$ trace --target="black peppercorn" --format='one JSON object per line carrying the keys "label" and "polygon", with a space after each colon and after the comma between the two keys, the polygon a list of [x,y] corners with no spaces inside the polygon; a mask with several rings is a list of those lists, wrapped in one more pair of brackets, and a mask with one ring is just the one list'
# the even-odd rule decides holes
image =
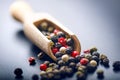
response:
{"label": "black peppercorn", "polygon": [[66,68],[66,72],[69,78],[70,77],[73,75],[73,71],[72,68]]}
{"label": "black peppercorn", "polygon": [[97,73],[97,77],[99,78],[103,78],[104,76],[104,71],[100,69],[96,71]]}
{"label": "black peppercorn", "polygon": [[88,64],[87,67],[87,72],[89,73],[93,73],[96,69],[98,67],[94,66],[90,65],[92,64]]}
{"label": "black peppercorn", "polygon": [[65,37],[65,34],[63,32],[59,31],[57,34],[58,38],[63,37]]}
{"label": "black peppercorn", "polygon": [[68,46],[72,46],[74,43],[74,41],[70,38],[68,39],[67,40],[67,44]]}
{"label": "black peppercorn", "polygon": [[56,51],[55,57],[58,58],[62,56],[63,54],[62,53],[58,51],[57,53]]}
{"label": "black peppercorn", "polygon": [[100,55],[101,54],[96,51],[92,53],[92,56],[97,56],[99,58]]}
{"label": "black peppercorn", "polygon": [[68,63],[75,62],[76,62],[74,57],[69,57]]}
{"label": "black peppercorn", "polygon": [[58,37],[56,36],[52,36],[51,39],[54,43],[58,42]]}
{"label": "black peppercorn", "polygon": [[66,53],[69,54],[71,54],[73,50],[73,48],[71,47],[67,47],[66,49]]}
{"label": "black peppercorn", "polygon": [[80,55],[77,55],[75,58],[76,63],[80,61],[81,57]]}
{"label": "black peppercorn", "polygon": [[94,61],[99,62],[99,57],[95,56],[94,57],[93,55],[91,60],[96,60]]}
{"label": "black peppercorn", "polygon": [[85,74],[79,71],[76,73],[77,80],[85,80],[86,77]]}
{"label": "black peppercorn", "polygon": [[106,58],[102,60],[104,61],[102,62],[104,66],[109,66],[109,59]]}
{"label": "black peppercorn", "polygon": [[65,62],[61,60],[59,61],[58,62],[59,67],[60,66],[64,66],[65,64]]}
{"label": "black peppercorn", "polygon": [[39,80],[39,76],[36,74],[35,74],[32,76],[32,80]]}
{"label": "black peppercorn", "polygon": [[17,76],[21,76],[23,72],[21,68],[17,68],[14,70],[14,74]]}
{"label": "black peppercorn", "polygon": [[63,46],[61,44],[57,42],[56,44],[55,42],[55,47],[59,48]]}
{"label": "black peppercorn", "polygon": [[70,67],[74,70],[76,66],[77,65],[73,62],[71,62],[70,64],[69,62],[69,67]]}
{"label": "black peppercorn", "polygon": [[120,61],[115,61],[112,66],[113,66],[114,70],[120,70]]}

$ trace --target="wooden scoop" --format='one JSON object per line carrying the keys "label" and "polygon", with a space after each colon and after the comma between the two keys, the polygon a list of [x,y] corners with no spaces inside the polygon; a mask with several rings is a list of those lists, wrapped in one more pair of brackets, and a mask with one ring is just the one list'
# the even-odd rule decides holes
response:
{"label": "wooden scoop", "polygon": [[38,27],[38,26],[41,22],[46,21],[52,23],[55,27],[55,28],[60,30],[64,32],[66,34],[70,36],[74,41],[74,50],[78,51],[80,54],[81,48],[80,43],[78,39],[77,38],[74,33],[73,33],[68,29],[61,24],[55,19],[53,17],[46,13],[34,13],[30,7],[29,6],[29,5],[22,1],[18,1],[16,2],[15,2],[11,5],[10,10],[13,17],[23,23],[24,27],[24,32],[27,37],[38,47],[42,50],[55,61],[58,59],[53,55],[53,54],[51,50],[51,46],[52,44],[51,40],[47,39],[40,31],[37,27]]}

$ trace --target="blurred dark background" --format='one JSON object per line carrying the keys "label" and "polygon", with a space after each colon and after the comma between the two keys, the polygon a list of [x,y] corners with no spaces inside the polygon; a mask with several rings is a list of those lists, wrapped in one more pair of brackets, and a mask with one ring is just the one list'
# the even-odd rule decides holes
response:
{"label": "blurred dark background", "polygon": [[[120,32],[120,0],[91,0],[93,1],[87,0],[24,0],[32,7],[35,12],[46,12],[50,14],[63,24],[66,27],[76,34],[80,41],[81,42],[82,50],[86,49],[92,46],[96,46],[98,49],[100,53],[104,53],[105,54],[109,57],[110,61],[110,68],[104,68],[103,66],[99,66],[99,68],[104,70],[105,72],[105,78],[102,80],[119,80],[120,78],[120,72],[114,72],[112,67],[112,63],[117,60],[120,60]],[[36,56],[39,51],[36,46],[31,43],[25,36],[23,32],[23,25],[12,18],[10,14],[9,9],[10,5],[16,0],[1,0],[0,5],[0,56],[0,80],[16,80],[13,72],[15,68],[19,67],[23,69],[23,80],[31,80],[32,75],[37,74],[39,75],[40,71],[39,69],[39,65],[42,61],[38,60],[36,65],[34,66],[30,66],[28,62],[28,58],[32,56],[36,57]],[[89,75],[86,80],[98,80],[96,73]],[[67,78],[64,80],[74,80],[77,78],[74,76],[71,78]]]}

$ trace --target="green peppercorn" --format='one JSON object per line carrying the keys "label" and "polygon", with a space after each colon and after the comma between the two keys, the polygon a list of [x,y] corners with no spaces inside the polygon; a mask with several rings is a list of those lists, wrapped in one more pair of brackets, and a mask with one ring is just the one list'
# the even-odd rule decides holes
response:
{"label": "green peppercorn", "polygon": [[46,31],[48,27],[48,23],[47,22],[43,22],[41,23],[39,29],[40,27],[40,30]]}
{"label": "green peppercorn", "polygon": [[46,70],[46,72],[52,72],[53,70],[53,68],[52,67],[48,67]]}
{"label": "green peppercorn", "polygon": [[75,70],[76,64],[74,62],[70,62],[72,63],[69,63],[69,67],[70,67],[74,70]]}
{"label": "green peppercorn", "polygon": [[91,49],[90,47],[90,52],[91,54],[96,51],[97,51],[97,48],[96,47],[92,47]]}
{"label": "green peppercorn", "polygon": [[48,28],[48,32],[53,32],[54,28],[53,26],[49,26]]}
{"label": "green peppercorn", "polygon": [[77,80],[85,80],[86,76],[85,78],[85,74],[79,71],[77,72],[76,73]]}
{"label": "green peppercorn", "polygon": [[104,71],[100,69],[96,71],[98,79],[99,78],[104,78]]}
{"label": "green peppercorn", "polygon": [[101,54],[100,57],[101,62],[103,62],[103,59],[107,58],[107,56],[103,54]]}
{"label": "green peppercorn", "polygon": [[85,58],[88,58],[86,59],[91,60],[92,56],[91,54],[85,54]]}

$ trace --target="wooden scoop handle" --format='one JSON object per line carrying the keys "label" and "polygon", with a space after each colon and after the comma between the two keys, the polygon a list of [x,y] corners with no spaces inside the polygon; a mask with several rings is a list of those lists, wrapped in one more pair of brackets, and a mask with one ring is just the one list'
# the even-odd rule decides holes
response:
{"label": "wooden scoop handle", "polygon": [[10,8],[10,11],[13,17],[18,20],[22,22],[25,22],[25,19],[30,20],[28,19],[32,18],[33,12],[29,5],[22,1],[17,1],[15,2],[14,2]]}

